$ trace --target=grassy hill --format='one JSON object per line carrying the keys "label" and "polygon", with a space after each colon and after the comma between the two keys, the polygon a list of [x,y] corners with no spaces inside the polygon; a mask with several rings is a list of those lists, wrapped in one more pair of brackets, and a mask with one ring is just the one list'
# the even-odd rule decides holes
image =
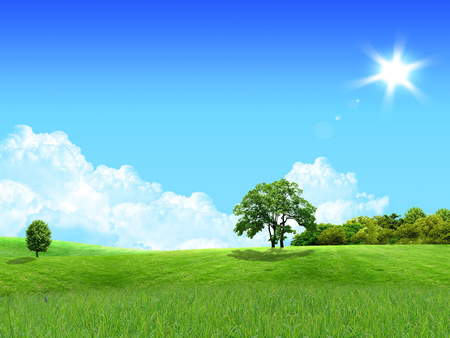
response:
{"label": "grassy hill", "polygon": [[387,337],[450,337],[450,309],[448,305],[450,281],[450,245],[322,246],[312,247],[207,249],[174,251],[149,251],[124,249],[57,241],[52,243],[47,253],[40,253],[38,258],[25,247],[25,239],[1,237],[0,245],[0,337],[257,337]]}
{"label": "grassy hill", "polygon": [[19,238],[0,237],[0,295],[12,293],[86,290],[93,289],[135,288],[175,285],[215,285],[266,283],[324,284],[339,285],[389,285],[393,286],[414,285],[423,287],[436,286],[450,286],[450,245],[328,246],[307,247],[263,248],[202,249],[196,250],[156,251],[134,250],[57,241],[53,242],[46,253],[40,253],[38,258],[26,248],[25,239]]}

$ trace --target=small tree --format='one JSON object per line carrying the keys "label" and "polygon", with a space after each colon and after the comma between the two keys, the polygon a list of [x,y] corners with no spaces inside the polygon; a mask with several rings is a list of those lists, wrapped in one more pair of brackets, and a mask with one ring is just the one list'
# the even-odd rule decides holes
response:
{"label": "small tree", "polygon": [[318,240],[319,245],[342,245],[346,244],[348,239],[345,233],[343,228],[329,228],[325,230],[324,230],[319,237]]}
{"label": "small tree", "polygon": [[29,226],[26,231],[26,240],[27,246],[30,251],[36,251],[36,257],[38,257],[38,252],[46,252],[52,241],[51,238],[51,232],[47,224],[40,220],[34,220]]}

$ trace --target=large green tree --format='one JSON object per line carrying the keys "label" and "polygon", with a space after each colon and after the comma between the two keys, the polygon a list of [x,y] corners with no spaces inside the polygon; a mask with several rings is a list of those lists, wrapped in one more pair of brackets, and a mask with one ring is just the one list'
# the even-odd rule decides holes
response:
{"label": "large green tree", "polygon": [[41,220],[34,220],[28,227],[26,231],[26,240],[27,246],[30,251],[35,251],[38,258],[38,252],[46,252],[52,241],[51,238],[51,232],[47,224]]}
{"label": "large green tree", "polygon": [[295,182],[290,182],[285,179],[281,179],[270,184],[263,183],[259,184],[245,195],[241,203],[235,206],[233,213],[237,216],[242,216],[236,225],[233,231],[241,236],[245,230],[248,238],[252,238],[267,226],[269,233],[269,240],[274,248],[276,244],[280,241],[280,248],[284,247],[285,234],[290,233],[297,233],[290,226],[286,224],[289,219],[295,220],[299,226],[303,226],[309,231],[313,233],[317,230],[316,220],[314,214],[317,208],[313,207],[310,203],[300,196],[303,192]]}

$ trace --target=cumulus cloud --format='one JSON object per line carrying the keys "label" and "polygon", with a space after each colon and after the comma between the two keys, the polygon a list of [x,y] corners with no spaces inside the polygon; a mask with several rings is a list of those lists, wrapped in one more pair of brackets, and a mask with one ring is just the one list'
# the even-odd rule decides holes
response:
{"label": "cumulus cloud", "polygon": [[[133,248],[164,250],[270,246],[267,228],[252,239],[237,236],[233,229],[239,218],[219,212],[208,195],[202,192],[195,192],[189,198],[169,191],[163,192],[161,184],[144,182],[132,166],[124,165],[118,169],[100,165],[95,169],[85,158],[78,147],[72,144],[65,133],[59,132],[35,134],[30,127],[21,125],[0,144],[0,236],[13,236],[24,237],[27,226],[35,219],[42,219],[50,225],[53,239],[66,241]],[[331,222],[337,224],[355,216],[370,212],[381,213],[388,203],[388,197],[377,199],[365,193],[358,193],[356,175],[352,173],[342,174],[336,172],[326,158],[318,158],[313,165],[296,162],[286,179],[297,182],[304,191],[303,197],[317,207],[316,219],[321,222]],[[290,221],[290,225],[297,227],[296,221]]]}
{"label": "cumulus cloud", "polygon": [[161,184],[144,182],[133,167],[125,165],[118,169],[111,168],[101,165],[94,169],[81,153],[80,148],[72,144],[65,133],[59,132],[35,134],[30,127],[21,125],[0,144],[0,187],[0,235],[25,237],[25,229],[34,219],[42,219],[50,225],[54,239],[76,242],[144,249],[167,250],[197,248],[219,248],[243,246],[267,246],[268,234],[262,233],[252,240],[245,237],[239,237],[232,231],[237,221],[235,216],[221,213],[216,209],[211,198],[204,193],[196,192],[189,197],[181,196],[171,192],[163,192]]}
{"label": "cumulus cloud", "polygon": [[389,196],[376,199],[374,195],[368,195],[366,192],[358,193],[358,188],[356,174],[349,172],[346,174],[337,172],[332,166],[330,161],[324,157],[320,157],[315,160],[314,164],[306,164],[299,162],[295,163],[292,170],[284,177],[291,182],[296,182],[303,191],[302,197],[318,209],[315,215],[318,223],[325,223],[342,224],[347,220],[360,215],[364,215],[371,216],[381,214],[388,207],[389,201]]}

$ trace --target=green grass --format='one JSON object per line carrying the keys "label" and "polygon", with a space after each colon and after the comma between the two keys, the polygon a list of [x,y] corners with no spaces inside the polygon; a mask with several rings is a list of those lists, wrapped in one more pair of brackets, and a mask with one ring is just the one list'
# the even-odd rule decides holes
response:
{"label": "green grass", "polygon": [[[307,247],[212,249],[150,252],[55,241],[51,245],[47,253],[40,253],[38,258],[26,248],[25,239],[0,237],[0,337],[24,336],[37,337],[312,337],[450,337],[450,310],[448,306],[450,279],[450,245],[329,246]],[[49,300],[44,303],[43,292]]]}

